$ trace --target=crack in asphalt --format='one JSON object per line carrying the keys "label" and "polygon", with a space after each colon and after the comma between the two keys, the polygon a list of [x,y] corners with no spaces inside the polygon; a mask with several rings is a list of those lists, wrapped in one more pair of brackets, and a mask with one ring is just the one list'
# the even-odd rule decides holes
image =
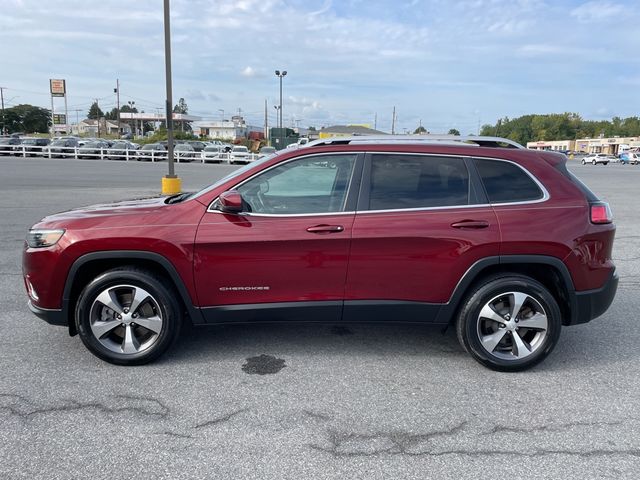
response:
{"label": "crack in asphalt", "polygon": [[498,433],[528,433],[549,431],[550,432],[556,432],[566,430],[574,427],[615,426],[626,423],[621,421],[609,422],[583,422],[579,421],[577,422],[573,422],[557,425],[545,425],[533,427],[514,427],[498,425],[495,426],[486,432],[482,433],[482,435],[492,435]]}
{"label": "crack in asphalt", "polygon": [[[340,432],[333,430],[328,431],[329,446],[313,444],[308,445],[311,449],[329,454],[335,458],[366,457],[372,457],[384,455],[428,456],[437,457],[448,455],[454,455],[476,457],[518,456],[531,458],[554,455],[561,455],[579,457],[602,457],[623,456],[640,457],[640,449],[636,448],[620,449],[603,449],[581,450],[541,448],[525,451],[514,449],[466,449],[462,448],[450,449],[425,448],[430,441],[440,437],[454,436],[466,429],[466,421],[447,429],[434,431],[424,434],[412,434],[400,431],[364,434]],[[538,431],[561,431],[572,427],[593,426],[609,426],[620,425],[626,422],[619,421],[615,422],[574,422],[556,426],[545,426],[526,428],[496,426],[480,435],[492,435],[503,432],[516,433],[530,433]]]}
{"label": "crack in asphalt", "polygon": [[66,400],[63,404],[48,406],[37,406],[30,400],[24,396],[13,394],[0,393],[0,399],[14,399],[8,404],[0,405],[0,412],[7,412],[12,415],[24,419],[32,418],[37,415],[43,415],[53,413],[61,413],[76,412],[84,410],[96,410],[105,413],[114,413],[129,412],[139,414],[145,416],[151,416],[161,418],[166,418],[170,412],[169,408],[155,398],[149,397],[125,395],[115,395],[111,397],[120,401],[114,406],[99,402],[82,402],[74,400]]}
{"label": "crack in asphalt", "polygon": [[244,412],[248,410],[247,408],[242,408],[244,409],[237,410],[227,414],[199,424],[192,428],[198,429],[216,425],[226,422],[230,420],[235,416]]}
{"label": "crack in asphalt", "polygon": [[[363,434],[339,432],[334,430],[328,430],[330,447],[325,447],[314,444],[309,445],[313,449],[327,453],[337,457],[375,456],[382,454],[389,454],[416,455],[409,450],[435,438],[456,435],[465,428],[467,422],[465,421],[448,429],[439,430],[423,434],[413,434],[401,431],[383,433]],[[354,443],[355,450],[349,451],[344,448]],[[382,444],[376,448],[376,444]]]}
{"label": "crack in asphalt", "polygon": [[153,433],[156,435],[164,435],[177,438],[190,439],[196,438],[190,435],[180,433],[167,430],[165,431]]}
{"label": "crack in asphalt", "polygon": [[317,412],[310,410],[305,410],[307,409],[301,411],[306,415],[315,419],[326,421],[327,421],[331,420],[331,416]]}

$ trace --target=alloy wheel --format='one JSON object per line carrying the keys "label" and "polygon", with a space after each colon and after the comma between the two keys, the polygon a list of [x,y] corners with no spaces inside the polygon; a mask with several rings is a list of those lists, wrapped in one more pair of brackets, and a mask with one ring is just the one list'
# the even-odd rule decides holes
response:
{"label": "alloy wheel", "polygon": [[492,356],[505,360],[519,360],[529,356],[538,350],[543,344],[549,329],[549,321],[546,313],[540,302],[527,293],[513,291],[498,295],[485,304],[479,314],[477,321],[477,334],[483,348]]}
{"label": "alloy wheel", "polygon": [[157,301],[149,292],[137,286],[129,285],[117,285],[108,287],[98,294],[92,304],[90,311],[90,325],[92,334],[104,347],[113,352],[123,354],[137,354],[150,348],[158,339],[163,327],[163,321],[162,312]]}

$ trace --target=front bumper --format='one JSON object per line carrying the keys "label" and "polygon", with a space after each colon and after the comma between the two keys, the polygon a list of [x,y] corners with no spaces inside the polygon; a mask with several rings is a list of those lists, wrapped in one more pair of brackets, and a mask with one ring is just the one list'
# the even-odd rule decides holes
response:
{"label": "front bumper", "polygon": [[574,312],[570,324],[579,324],[588,322],[605,313],[613,301],[617,290],[619,279],[615,269],[601,288],[593,290],[579,292],[575,292],[575,299]]}
{"label": "front bumper", "polygon": [[64,315],[62,310],[48,309],[41,308],[36,306],[29,300],[28,305],[31,312],[41,319],[52,325],[61,326],[68,326],[68,322]]}

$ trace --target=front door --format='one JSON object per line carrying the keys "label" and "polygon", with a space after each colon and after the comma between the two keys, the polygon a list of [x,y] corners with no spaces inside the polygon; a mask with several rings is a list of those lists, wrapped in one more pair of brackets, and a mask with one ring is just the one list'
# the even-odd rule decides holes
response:
{"label": "front door", "polygon": [[359,178],[360,163],[357,154],[322,154],[295,158],[264,171],[235,187],[247,205],[241,214],[224,214],[217,210],[215,201],[201,222],[196,237],[194,272],[199,304],[209,322],[269,320],[337,321],[341,312],[347,265],[357,192],[350,188],[353,178]]}

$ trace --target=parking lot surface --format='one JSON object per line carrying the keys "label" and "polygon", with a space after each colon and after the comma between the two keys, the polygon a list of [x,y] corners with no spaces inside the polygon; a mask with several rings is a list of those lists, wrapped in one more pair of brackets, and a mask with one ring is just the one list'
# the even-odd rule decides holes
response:
{"label": "parking lot surface", "polygon": [[[445,478],[637,478],[640,468],[640,331],[637,320],[640,309],[640,215],[637,204],[640,167],[631,165],[585,166],[571,161],[570,169],[612,206],[618,230],[613,254],[621,280],[617,297],[606,314],[588,324],[564,328],[557,348],[542,364],[525,373],[499,373],[483,368],[461,349],[452,330],[445,333],[415,325],[250,325],[198,328],[185,332],[175,347],[158,362],[140,368],[117,367],[98,360],[63,328],[47,325],[29,312],[21,274],[20,256],[26,229],[45,215],[83,205],[158,194],[166,164],[0,157],[0,448],[0,479],[134,478],[351,479]],[[177,168],[185,191],[194,190],[227,174],[236,166],[182,164]]]}

